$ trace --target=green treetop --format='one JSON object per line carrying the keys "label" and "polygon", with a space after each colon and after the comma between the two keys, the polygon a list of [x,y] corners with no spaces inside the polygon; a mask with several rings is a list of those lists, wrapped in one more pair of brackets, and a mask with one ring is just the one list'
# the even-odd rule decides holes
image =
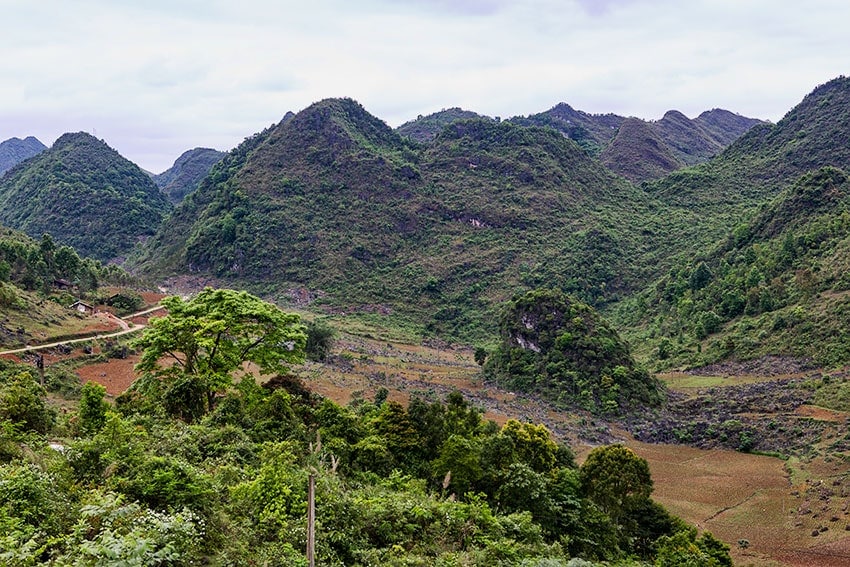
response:
{"label": "green treetop", "polygon": [[161,302],[168,311],[168,316],[152,319],[149,326],[134,344],[144,351],[136,370],[148,372],[169,382],[182,402],[197,406],[186,415],[197,416],[210,409],[216,393],[225,390],[232,382],[233,373],[246,361],[255,364],[262,375],[287,372],[287,364],[303,362],[307,335],[298,315],[286,313],[277,307],[243,291],[206,288],[192,299],[184,300],[176,296],[166,298]]}

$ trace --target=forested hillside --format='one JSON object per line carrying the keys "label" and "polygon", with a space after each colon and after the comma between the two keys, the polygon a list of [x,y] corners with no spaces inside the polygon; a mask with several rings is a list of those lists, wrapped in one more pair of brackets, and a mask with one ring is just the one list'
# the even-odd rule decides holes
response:
{"label": "forested hillside", "polygon": [[565,408],[581,407],[591,412],[612,415],[630,412],[644,412],[647,408],[659,405],[663,397],[663,388],[646,370],[636,364],[629,347],[612,327],[591,307],[567,296],[559,290],[534,290],[514,298],[505,306],[500,318],[500,343],[485,364],[484,375],[503,388],[535,393]]}
{"label": "forested hillside", "polygon": [[0,347],[19,347],[32,341],[65,334],[85,325],[80,321],[74,321],[76,312],[66,308],[81,298],[94,302],[102,285],[130,285],[135,280],[117,265],[103,265],[100,261],[79,256],[74,249],[66,245],[58,245],[47,233],[38,241],[12,229],[0,228]]}
{"label": "forested hillside", "polygon": [[0,181],[0,223],[38,238],[44,233],[49,233],[60,243],[72,246],[81,254],[105,261],[127,254],[134,245],[154,232],[172,206],[144,172],[101,141],[86,133],[64,134],[46,151],[10,170]]}
{"label": "forested hillside", "polygon": [[651,212],[661,206],[648,195],[614,175],[569,140],[554,131],[480,119],[452,123],[426,148],[408,142],[352,100],[329,100],[318,103],[244,143],[213,168],[210,176],[177,210],[135,263],[142,271],[160,276],[187,273],[207,274],[285,298],[295,290],[306,289],[324,305],[384,310],[425,321],[429,333],[470,336],[494,332],[485,325],[496,303],[510,296],[516,288],[553,284],[596,304],[621,297],[653,275],[666,251],[650,246],[646,237],[657,237],[664,223]]}
{"label": "forested hillside", "polygon": [[0,176],[19,163],[47,149],[37,138],[30,136],[22,140],[18,138],[11,138],[0,143]]}
{"label": "forested hillside", "polygon": [[[850,79],[840,77],[818,87],[791,110],[776,125],[764,124],[755,127],[727,148],[721,155],[707,163],[675,173],[648,186],[648,191],[679,209],[704,211],[711,218],[736,215],[740,219],[746,219],[749,213],[772,200],[783,190],[794,184],[800,175],[824,166],[846,168],[850,162],[850,146],[846,142],[850,133]],[[716,241],[724,235],[717,233]]]}
{"label": "forested hillside", "polygon": [[[635,439],[741,451],[673,455],[681,446],[660,447],[655,466],[702,486],[705,456],[747,457],[744,480],[710,503],[668,495],[667,505],[735,544],[737,557],[749,557],[739,525],[756,534],[762,553],[794,528],[793,547],[770,556],[813,552],[802,539],[843,542],[849,438],[845,431],[850,350],[850,79],[841,77],[818,87],[776,124],[753,126],[749,119],[718,109],[691,120],[672,110],[657,122],[582,113],[562,104],[539,116],[501,121],[453,108],[392,129],[352,99],[325,99],[252,136],[213,164],[186,152],[160,181],[187,193],[174,208],[143,172],[91,135],[67,133],[50,149],[17,165],[0,180],[0,220],[29,231],[0,230],[0,345],[45,342],[64,332],[70,299],[92,297],[103,283],[132,281],[121,268],[101,261],[131,255],[126,265],[152,281],[192,292],[163,299],[158,318],[119,322],[137,337],[113,349],[94,340],[77,360],[58,348],[42,380],[30,355],[0,360],[0,565],[138,564],[305,565],[308,478],[316,479],[319,565],[587,565],[730,565],[728,546],[687,525],[653,501],[648,463],[613,438],[644,452]],[[95,363],[86,376],[105,379],[121,365],[127,377],[111,405],[98,384],[81,385],[76,371]],[[550,433],[596,445],[574,453]],[[746,476],[768,460],[776,467],[771,479]],[[352,401],[342,406],[307,389],[312,388]],[[425,346],[443,362],[435,369],[420,353]],[[763,369],[766,375],[734,375],[734,368]],[[209,169],[200,181],[177,179]],[[348,347],[333,347],[340,328]]]}
{"label": "forested hillside", "polygon": [[451,108],[424,116],[419,116],[417,119],[409,121],[395,129],[402,136],[418,142],[426,143],[430,142],[447,126],[453,122],[461,120],[474,119],[479,118],[486,119],[488,118],[471,111],[464,110],[460,108]]}
{"label": "forested hillside", "polygon": [[831,167],[825,167],[804,175],[752,221],[738,226],[728,239],[708,253],[677,265],[653,289],[626,303],[630,308],[644,311],[643,324],[656,336],[654,357],[663,365],[699,365],[730,357],[743,358],[774,354],[813,358],[819,365],[832,366],[846,363],[850,358],[845,315],[850,307],[848,272],[848,247],[850,243],[850,188],[845,171]]}
{"label": "forested hillside", "polygon": [[607,167],[635,183],[646,179],[657,179],[684,166],[683,162],[676,156],[671,149],[646,122],[632,117],[623,121],[615,136],[600,154],[600,159]]}
{"label": "forested hillside", "polygon": [[674,174],[647,189],[673,203],[672,209],[687,215],[699,212],[682,232],[707,236],[703,247],[694,249],[695,255],[678,263],[653,287],[622,304],[615,312],[618,325],[631,330],[660,367],[704,364],[728,358],[750,358],[771,353],[811,358],[826,366],[845,364],[850,358],[845,339],[847,245],[847,169],[850,165],[850,153],[841,141],[850,138],[850,124],[846,110],[850,97],[850,81],[842,77],[817,88],[774,126],[760,126],[735,143],[719,157],[706,164]]}
{"label": "forested hillside", "polygon": [[171,203],[176,204],[182,201],[189,193],[193,192],[208,174],[213,165],[222,159],[225,153],[209,148],[196,148],[185,152],[174,162],[172,167],[158,175],[152,177],[154,182],[167,197]]}
{"label": "forested hillside", "polygon": [[[52,149],[11,170],[0,184],[0,220],[38,237],[47,230],[58,241],[103,260],[119,257],[159,230],[131,259],[133,268],[154,278],[195,275],[328,312],[382,313],[420,333],[495,344],[497,306],[518,292],[538,288],[559,289],[609,313],[627,336],[652,335],[651,349],[660,348],[662,337],[678,344],[693,363],[730,356],[750,356],[773,349],[771,340],[728,340],[721,351],[711,335],[740,317],[799,307],[801,296],[775,283],[808,268],[815,276],[817,291],[843,292],[802,261],[770,272],[764,281],[733,285],[736,289],[684,298],[682,290],[662,301],[651,291],[694,271],[700,262],[724,279],[736,259],[717,255],[781,198],[821,167],[848,168],[848,79],[840,78],[818,87],[776,125],[758,125],[709,162],[681,169],[657,181],[635,185],[612,173],[605,164],[636,180],[704,159],[754,122],[724,110],[711,110],[692,120],[672,110],[657,122],[585,114],[562,103],[547,113],[501,122],[454,108],[412,121],[396,132],[350,99],[323,100],[250,138],[214,166],[195,190],[160,227],[171,206],[137,169],[104,144],[85,134],[63,135]],[[204,170],[187,152],[161,180]],[[658,314],[672,311],[664,301],[696,300],[697,311],[668,320]],[[659,353],[670,365],[683,360],[665,342]],[[839,360],[843,355],[816,355],[819,360]],[[796,354],[814,352],[782,347]],[[831,264],[843,265],[837,252]],[[647,356],[646,343],[636,352]]]}

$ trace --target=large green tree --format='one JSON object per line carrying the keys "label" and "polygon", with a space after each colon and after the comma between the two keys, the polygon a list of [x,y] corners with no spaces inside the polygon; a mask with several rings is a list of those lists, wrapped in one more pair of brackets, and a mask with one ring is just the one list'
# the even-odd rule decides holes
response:
{"label": "large green tree", "polygon": [[277,307],[243,291],[206,288],[188,301],[174,295],[161,301],[168,313],[165,317],[154,318],[134,345],[144,350],[137,369],[163,379],[166,384],[166,398],[170,390],[178,405],[187,404],[193,407],[184,412],[173,412],[192,418],[210,409],[217,394],[232,384],[233,376],[247,361],[256,365],[261,375],[286,372],[289,364],[304,361],[306,335],[298,315],[284,312]]}
{"label": "large green tree", "polygon": [[651,494],[653,485],[647,461],[636,454],[629,448],[619,444],[595,448],[591,451],[580,469],[580,476],[582,489],[586,496],[603,510],[615,523],[619,523],[620,518],[631,509],[647,501]]}

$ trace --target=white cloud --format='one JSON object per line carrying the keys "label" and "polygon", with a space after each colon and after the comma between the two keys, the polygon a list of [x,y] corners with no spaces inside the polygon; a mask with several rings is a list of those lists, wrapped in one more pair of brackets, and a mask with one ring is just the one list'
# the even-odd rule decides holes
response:
{"label": "white cloud", "polygon": [[672,107],[692,116],[712,107],[723,107],[747,115],[777,120],[816,85],[847,71],[850,42],[844,28],[850,17],[850,5],[838,0],[816,0],[806,3],[775,0],[572,0],[368,0],[356,3],[331,0],[308,3],[290,1],[158,0],[145,2],[90,0],[76,2],[4,0],[0,25],[0,139],[34,134],[48,144],[66,130],[94,131],[130,159],[153,171],[163,170],[187,148],[204,145],[227,150],[249,135],[322,98],[348,95],[394,126],[419,115],[454,106],[505,117],[542,111],[562,101],[589,112],[613,112],[656,120]]}

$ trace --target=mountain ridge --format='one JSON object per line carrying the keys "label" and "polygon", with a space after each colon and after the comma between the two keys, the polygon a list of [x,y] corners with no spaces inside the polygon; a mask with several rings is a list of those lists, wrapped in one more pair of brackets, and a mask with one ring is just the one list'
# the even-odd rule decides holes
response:
{"label": "mountain ridge", "polygon": [[225,153],[214,149],[198,147],[187,151],[177,158],[172,166],[164,172],[151,176],[154,182],[167,197],[172,204],[176,204],[183,200],[185,196],[195,190],[203,178],[207,175],[214,164],[221,160]]}
{"label": "mountain ridge", "polygon": [[[618,136],[619,129],[625,124],[629,130],[618,142],[621,147],[609,150],[607,164],[611,169],[635,182],[657,179],[674,170],[668,157],[664,167],[648,168],[639,162],[645,157],[658,163],[661,155],[672,153],[674,159],[684,165],[692,165],[706,161],[718,153],[727,145],[754,126],[763,121],[745,117],[720,109],[705,111],[692,121],[679,111],[670,110],[658,121],[607,114],[593,114],[578,110],[562,102],[547,111],[535,114],[510,118],[510,120],[523,125],[550,126],[576,142],[592,155],[601,157]],[[635,120],[640,120],[653,135],[634,136]],[[632,139],[633,147],[623,147],[623,138]],[[666,147],[661,149],[657,146],[658,140]],[[651,139],[650,146],[640,145]],[[612,160],[611,155],[616,155],[620,159]]]}
{"label": "mountain ridge", "polygon": [[[652,198],[614,175],[569,140],[551,129],[529,128],[482,118],[451,123],[425,147],[407,140],[350,99],[329,99],[315,104],[247,141],[212,169],[210,176],[176,211],[136,260],[138,268],[160,276],[181,273],[206,274],[263,287],[285,295],[289,289],[307,287],[330,309],[346,302],[420,314],[430,310],[432,331],[459,332],[468,322],[471,304],[491,308],[509,295],[505,278],[517,285],[531,285],[534,279],[563,277],[565,286],[595,301],[629,290],[639,276],[624,263],[622,249],[650,255],[631,228],[620,230],[609,209],[626,214],[643,214]],[[548,248],[553,259],[543,264],[533,259]],[[602,254],[616,267],[602,268]],[[454,301],[465,305],[464,309],[453,308]]]}
{"label": "mountain ridge", "polygon": [[11,138],[0,143],[0,177],[19,163],[47,149],[45,145],[32,135],[22,139],[15,137]]}
{"label": "mountain ridge", "polygon": [[0,223],[36,237],[49,232],[58,242],[71,245],[84,255],[107,261],[127,253],[142,238],[153,233],[170,207],[165,197],[141,169],[100,140],[86,133],[65,133],[47,150],[15,167],[0,180]]}

